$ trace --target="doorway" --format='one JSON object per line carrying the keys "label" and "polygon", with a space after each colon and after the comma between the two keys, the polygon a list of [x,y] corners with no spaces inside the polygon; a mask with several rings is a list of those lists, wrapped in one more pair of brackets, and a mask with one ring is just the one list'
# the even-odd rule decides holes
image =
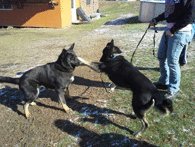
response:
{"label": "doorway", "polygon": [[77,22],[77,18],[76,9],[76,0],[71,0],[71,10],[72,22]]}

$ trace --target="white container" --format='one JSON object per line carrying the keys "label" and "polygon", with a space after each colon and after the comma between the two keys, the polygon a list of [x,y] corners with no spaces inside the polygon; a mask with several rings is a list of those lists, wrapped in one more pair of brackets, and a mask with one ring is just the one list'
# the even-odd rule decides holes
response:
{"label": "white container", "polygon": [[139,17],[139,21],[144,22],[150,22],[152,18],[156,17],[157,16],[165,11],[165,1],[163,0],[140,0],[140,8]]}

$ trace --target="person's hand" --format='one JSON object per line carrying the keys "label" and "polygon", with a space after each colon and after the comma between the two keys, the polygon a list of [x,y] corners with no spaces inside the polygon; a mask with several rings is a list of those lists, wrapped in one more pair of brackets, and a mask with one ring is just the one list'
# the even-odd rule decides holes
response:
{"label": "person's hand", "polygon": [[166,33],[166,35],[172,37],[174,35],[169,31],[171,30],[167,30]]}
{"label": "person's hand", "polygon": [[152,19],[149,23],[149,27],[153,26],[153,27],[157,24],[155,19]]}
{"label": "person's hand", "polygon": [[154,22],[150,22],[149,25],[149,27],[154,27],[155,25],[155,23]]}

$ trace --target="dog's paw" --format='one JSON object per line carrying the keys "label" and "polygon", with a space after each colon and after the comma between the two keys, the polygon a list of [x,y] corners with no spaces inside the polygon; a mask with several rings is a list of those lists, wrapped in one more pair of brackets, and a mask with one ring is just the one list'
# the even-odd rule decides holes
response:
{"label": "dog's paw", "polygon": [[98,62],[91,62],[90,67],[91,69],[99,73],[101,72],[100,68],[99,67],[100,63]]}
{"label": "dog's paw", "polygon": [[110,88],[109,93],[113,93],[115,91],[116,85],[114,83],[110,83],[106,86],[109,88]]}
{"label": "dog's paw", "polygon": [[68,113],[70,113],[74,111],[65,104],[62,104],[63,108],[67,114]]}
{"label": "dog's paw", "polygon": [[27,119],[31,117],[31,114],[29,112],[25,112],[25,116]]}
{"label": "dog's paw", "polygon": [[128,115],[131,119],[136,119],[137,117],[134,112],[133,112]]}
{"label": "dog's paw", "polygon": [[109,93],[113,93],[115,91],[115,87],[112,87],[109,91]]}
{"label": "dog's paw", "polygon": [[134,131],[133,135],[136,139],[137,138],[141,136],[141,132],[139,131],[135,132]]}
{"label": "dog's paw", "polygon": [[37,105],[36,102],[31,102],[30,105],[32,106],[36,106]]}

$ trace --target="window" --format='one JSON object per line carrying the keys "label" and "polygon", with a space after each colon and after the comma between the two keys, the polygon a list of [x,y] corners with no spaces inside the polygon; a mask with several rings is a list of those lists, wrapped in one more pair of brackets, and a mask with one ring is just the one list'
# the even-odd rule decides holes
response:
{"label": "window", "polygon": [[91,0],[86,0],[86,4],[89,5],[91,4]]}
{"label": "window", "polygon": [[0,10],[8,10],[12,9],[11,0],[0,0]]}

